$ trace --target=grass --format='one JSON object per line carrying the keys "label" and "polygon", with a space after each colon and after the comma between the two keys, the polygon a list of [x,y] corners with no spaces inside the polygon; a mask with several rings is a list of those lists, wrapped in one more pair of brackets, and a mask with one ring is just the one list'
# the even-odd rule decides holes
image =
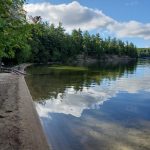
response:
{"label": "grass", "polygon": [[52,66],[48,68],[58,70],[63,70],[66,71],[64,70],[69,71],[88,71],[88,68],[83,67],[69,66]]}

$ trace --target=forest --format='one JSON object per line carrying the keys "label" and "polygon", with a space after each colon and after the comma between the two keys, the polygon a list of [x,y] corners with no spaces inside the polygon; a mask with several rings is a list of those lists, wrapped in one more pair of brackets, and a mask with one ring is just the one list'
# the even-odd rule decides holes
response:
{"label": "forest", "polygon": [[48,24],[47,22],[43,22],[41,16],[33,16],[28,17],[27,14],[23,8],[25,1],[23,0],[1,0],[0,7],[0,62],[8,63],[12,63],[16,64],[24,62],[44,63],[53,62],[59,62],[63,63],[70,62],[73,60],[75,60],[78,55],[83,55],[85,60],[88,57],[92,57],[99,60],[104,56],[107,55],[130,56],[128,57],[137,58],[138,56],[138,52],[136,47],[131,41],[131,43],[127,41],[125,42],[119,39],[110,37],[103,39],[99,33],[95,34],[92,34],[87,31],[83,31],[80,29],[74,29],[71,33],[67,33],[61,23],[57,26],[53,24]]}
{"label": "forest", "polygon": [[145,57],[150,57],[150,48],[139,48],[137,49],[138,53],[138,57],[142,58]]}

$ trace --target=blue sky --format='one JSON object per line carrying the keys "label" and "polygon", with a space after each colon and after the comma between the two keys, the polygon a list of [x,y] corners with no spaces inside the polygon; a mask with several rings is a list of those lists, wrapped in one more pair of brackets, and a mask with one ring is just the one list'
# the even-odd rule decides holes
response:
{"label": "blue sky", "polygon": [[[108,36],[115,36],[124,40],[128,40],[133,42],[139,47],[150,47],[150,22],[149,13],[150,0],[80,0],[76,1],[68,0],[28,0],[29,5],[27,10],[30,15],[41,15],[43,19],[55,24],[60,21],[64,24],[65,28],[69,31],[74,28],[78,28],[79,27],[84,30],[88,30],[92,33],[100,32],[103,37]],[[40,3],[40,6],[35,4]],[[34,11],[33,8],[37,8]]]}

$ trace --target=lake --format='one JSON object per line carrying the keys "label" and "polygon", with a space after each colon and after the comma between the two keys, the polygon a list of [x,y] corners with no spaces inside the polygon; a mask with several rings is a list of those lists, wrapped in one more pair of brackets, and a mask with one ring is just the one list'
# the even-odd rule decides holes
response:
{"label": "lake", "polygon": [[96,64],[89,66],[74,66],[60,66],[54,65],[42,66],[32,66],[26,69],[30,75],[26,76],[26,81],[32,96],[34,100],[39,117],[49,144],[53,150],[150,150],[150,60],[140,60],[137,62],[132,62],[121,64],[109,64],[105,63],[101,64]]}

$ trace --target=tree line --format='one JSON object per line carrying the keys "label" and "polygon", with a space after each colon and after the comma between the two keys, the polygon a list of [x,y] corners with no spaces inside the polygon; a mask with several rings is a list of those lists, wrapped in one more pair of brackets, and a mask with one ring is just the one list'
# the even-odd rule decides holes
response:
{"label": "tree line", "polygon": [[126,42],[122,42],[124,41],[118,39],[110,37],[103,39],[98,32],[97,35],[91,34],[87,31],[82,32],[84,31],[80,30],[82,29],[74,30],[70,34],[66,32],[61,23],[57,26],[43,22],[42,21],[40,16],[30,17],[30,24],[26,18],[26,13],[23,9],[24,0],[1,0],[0,7],[0,60],[6,62],[10,62],[19,63],[28,61],[37,63],[58,62],[62,62],[62,63],[71,61],[75,60],[78,55],[83,55],[85,60],[88,57],[92,57],[97,59],[101,59],[104,55],[115,55],[122,56],[137,57],[137,50],[136,46],[132,43]]}
{"label": "tree line", "polygon": [[69,60],[74,60],[77,56],[81,54],[83,55],[85,59],[89,56],[92,57],[99,59],[105,55],[117,55],[121,56],[126,55],[132,57],[137,57],[137,50],[134,44],[132,43],[124,42],[118,39],[109,37],[105,39],[102,39],[99,33],[95,35],[93,33],[92,35],[87,31],[84,32],[79,29],[77,30],[73,30],[71,34],[66,33],[64,28],[63,28],[61,23],[56,28],[53,23],[50,25],[46,23],[44,23],[40,22],[36,24],[32,24],[32,29],[31,40],[29,41],[31,48],[32,53],[31,60],[33,62],[46,62],[50,61],[65,62]]}
{"label": "tree line", "polygon": [[138,57],[142,57],[140,58],[145,57],[150,57],[150,48],[138,48]]}

